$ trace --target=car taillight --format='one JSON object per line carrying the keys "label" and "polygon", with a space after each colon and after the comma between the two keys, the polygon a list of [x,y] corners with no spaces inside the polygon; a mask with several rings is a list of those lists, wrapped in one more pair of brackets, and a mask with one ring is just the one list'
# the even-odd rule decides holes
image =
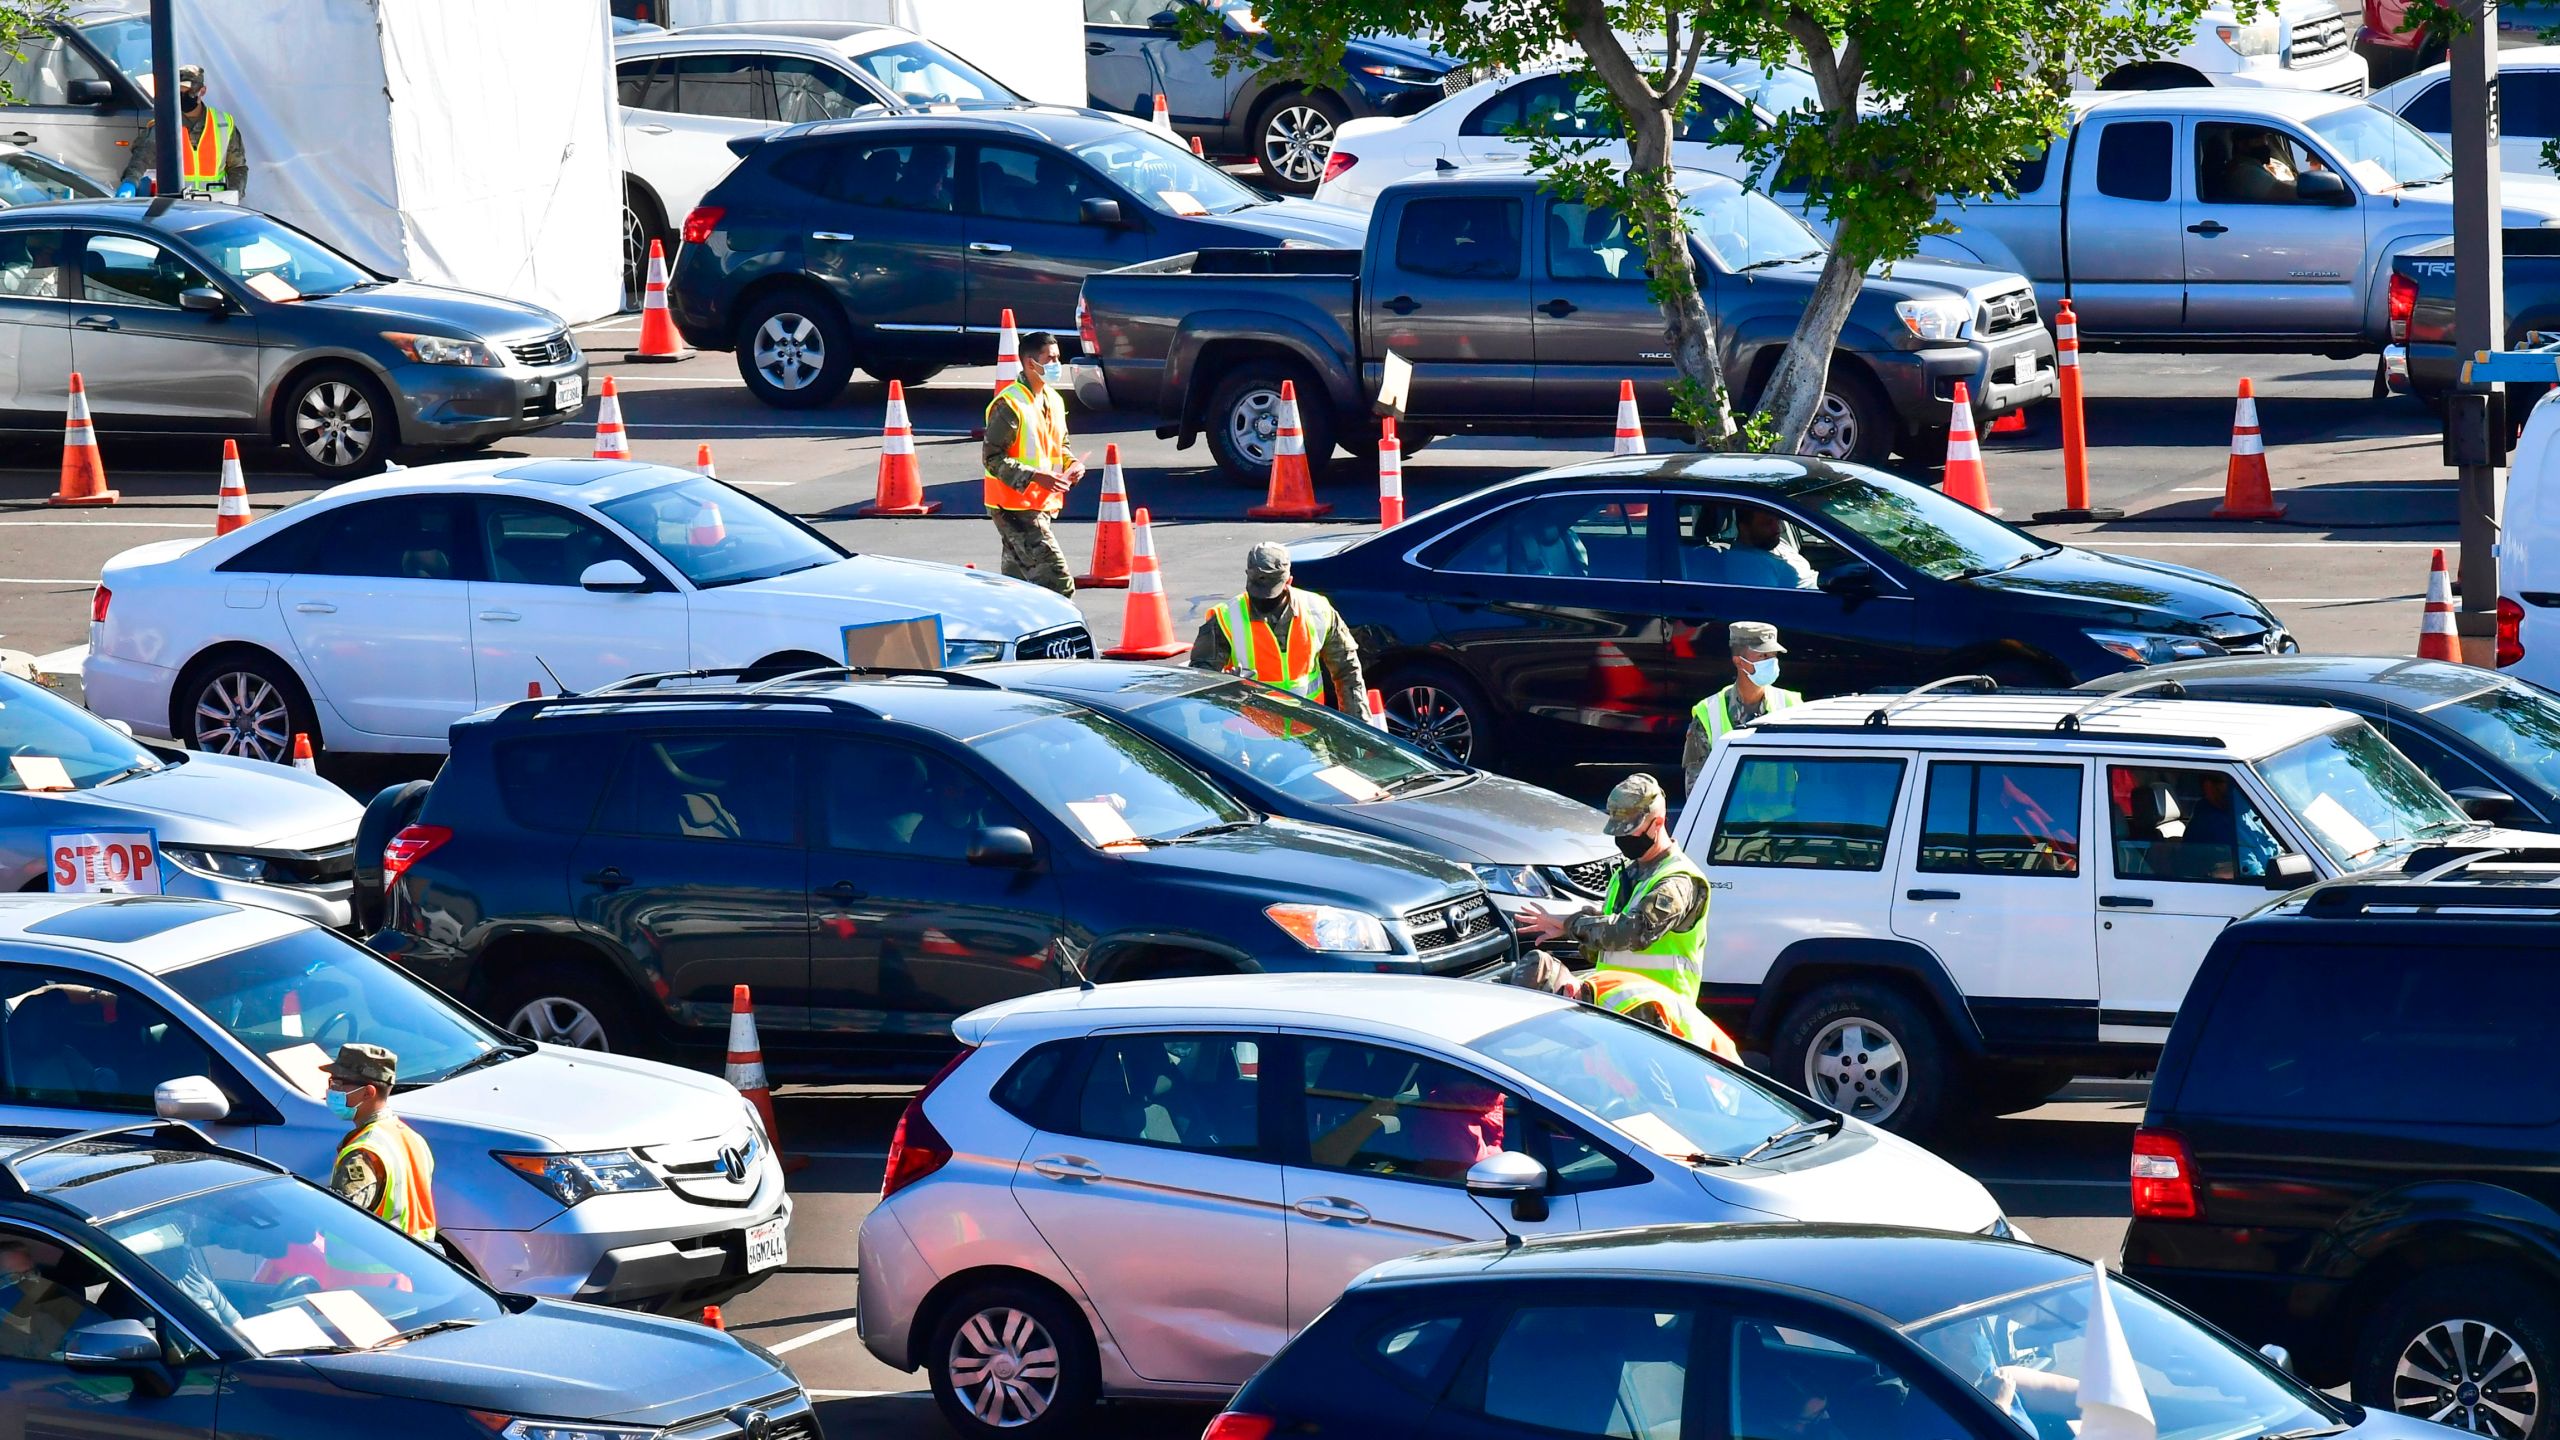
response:
{"label": "car taillight", "polygon": [[2418,289],[2413,279],[2395,273],[2389,280],[2387,306],[2390,338],[2396,343],[2407,343]]}
{"label": "car taillight", "polygon": [[1085,301],[1080,294],[1076,308],[1076,318],[1077,330],[1083,351],[1089,355],[1097,352],[1099,348],[1094,324]]}
{"label": "car taillight", "polygon": [[937,1171],[953,1158],[953,1150],[923,1112],[924,1101],[974,1052],[966,1047],[929,1080],[904,1109],[890,1140],[880,1198],[884,1201],[900,1189]]}
{"label": "car taillight", "polygon": [[1241,1412],[1227,1411],[1216,1416],[1204,1432],[1201,1440],[1267,1440],[1276,1427],[1276,1421],[1270,1417]]}
{"label": "car taillight", "polygon": [[1331,151],[1320,180],[1320,185],[1334,181],[1358,163],[1358,157],[1337,147]]}
{"label": "car taillight", "polygon": [[2519,635],[2524,613],[2522,607],[2513,599],[2501,595],[2497,601],[2494,664],[2500,668],[2510,667],[2521,661],[2526,654]]}
{"label": "car taillight", "polygon": [[107,618],[113,594],[109,588],[102,585],[94,588],[92,603],[92,623],[103,623]]}
{"label": "car taillight", "polygon": [[383,881],[386,885],[451,838],[453,833],[450,827],[412,824],[397,832],[385,845],[382,860]]}
{"label": "car taillight", "polygon": [[2183,1139],[2171,1133],[2144,1128],[2135,1133],[2131,1161],[2131,1207],[2134,1218],[2158,1220],[2193,1219],[2197,1214],[2193,1163]]}
{"label": "car taillight", "polygon": [[681,241],[686,244],[699,244],[707,242],[725,214],[725,207],[704,205],[693,209],[686,217],[681,230]]}

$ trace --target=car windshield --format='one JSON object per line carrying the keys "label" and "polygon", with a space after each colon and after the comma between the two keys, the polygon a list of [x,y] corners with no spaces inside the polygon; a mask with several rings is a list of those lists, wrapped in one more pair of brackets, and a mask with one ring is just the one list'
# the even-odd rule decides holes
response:
{"label": "car windshield", "polygon": [[1681,208],[1691,234],[1709,253],[1718,266],[1729,273],[1823,255],[1827,244],[1799,218],[1762,194],[1727,178],[1700,179],[1682,190]]}
{"label": "car windshield", "polygon": [[1233,681],[1143,707],[1129,716],[1130,722],[1157,735],[1174,738],[1302,802],[1326,805],[1353,805],[1385,799],[1401,791],[1466,774],[1335,710],[1267,686]]}
{"label": "car windshield", "polygon": [[1254,814],[1160,746],[1131,729],[1090,711],[1042,717],[968,742],[999,771],[1012,777],[1044,808],[1095,848],[1134,847],[1251,823]]}
{"label": "car windshield", "polygon": [[1469,1048],[1517,1071],[1614,1126],[1632,1143],[1678,1159],[1736,1159],[1787,1130],[1824,1114],[1652,1026],[1584,1005],[1553,1010],[1478,1039]]}
{"label": "car windshield", "polygon": [[1703,77],[1721,82],[1773,116],[1798,108],[1820,109],[1819,93],[1810,74],[1794,65],[1765,69],[1753,62],[1702,62],[1698,73]]}
{"label": "car windshield", "polygon": [[844,559],[847,553],[756,500],[721,483],[698,476],[600,504],[597,508],[700,588],[712,588],[774,577]]}
{"label": "car windshield", "polygon": [[2330,858],[2341,867],[2357,868],[2380,862],[2390,850],[2470,828],[2472,823],[2434,782],[2360,719],[2347,727],[2306,740],[2256,764],[2257,769]]}
{"label": "car windshield", "polygon": [[[135,741],[82,709],[33,684],[0,675],[0,745],[10,762],[0,770],[0,791],[61,788],[66,781],[74,789],[85,789],[128,776],[165,768],[162,762]],[[46,761],[59,762],[59,775]]]}
{"label": "car windshield", "polygon": [[2027,535],[1937,491],[1855,466],[1837,466],[1854,477],[1798,496],[1801,501],[1850,530],[1905,566],[1941,581],[1999,572],[2060,548]]}
{"label": "car windshield", "polygon": [[[2127,1283],[2111,1280],[2106,1293],[2161,1440],[2253,1440],[2262,1436],[2340,1428],[2338,1418],[2270,1366]],[[1924,1319],[1904,1329],[1906,1335],[1961,1380],[1975,1387],[2032,1438],[2066,1440],[2080,1428],[2079,1384],[2092,1365],[2088,1332],[2097,1283],[2085,1275]]]}
{"label": "car windshield", "polygon": [[[2429,710],[2425,713],[2546,791],[2560,795],[2560,704],[2547,694],[2522,683],[2501,679],[2490,688]],[[2537,797],[2527,797],[2537,811],[2544,808]]]}
{"label": "car windshield", "polygon": [[295,1179],[280,1176],[197,1193],[109,1220],[102,1227],[107,1235],[161,1274],[207,1315],[259,1354],[270,1356],[370,1348],[429,1328],[498,1320],[504,1312],[496,1300],[436,1253],[332,1194]]}
{"label": "car windshield", "polygon": [[1268,197],[1219,170],[1160,132],[1132,126],[1108,137],[1073,147],[1071,152],[1132,193],[1148,208],[1164,215],[1224,214],[1267,201]]}
{"label": "car windshield", "polygon": [[982,101],[1001,102],[1019,101],[1024,98],[952,53],[928,41],[917,39],[870,50],[850,57],[851,62],[909,105]]}
{"label": "car windshield", "polygon": [[2424,185],[2448,179],[2452,171],[2448,154],[2432,140],[2399,117],[2366,104],[2355,104],[2307,122],[2361,185],[2372,191],[2390,192],[2408,185]]}
{"label": "car windshield", "polygon": [[521,1051],[521,1043],[490,1028],[381,958],[329,932],[307,927],[275,940],[183,965],[162,975],[163,982],[233,1039],[263,1057],[276,1073],[315,1101],[326,1096],[321,1069],[347,1042],[381,1045],[399,1057],[399,1088],[403,1091],[437,1082],[465,1069],[495,1063],[492,1056]]}
{"label": "car windshield", "polygon": [[331,295],[379,283],[377,278],[349,259],[304,233],[259,214],[246,213],[185,232],[187,240],[218,270],[262,297],[278,301]]}
{"label": "car windshield", "polygon": [[98,197],[106,193],[88,179],[31,153],[15,152],[0,159],[0,204],[15,206],[70,199]]}

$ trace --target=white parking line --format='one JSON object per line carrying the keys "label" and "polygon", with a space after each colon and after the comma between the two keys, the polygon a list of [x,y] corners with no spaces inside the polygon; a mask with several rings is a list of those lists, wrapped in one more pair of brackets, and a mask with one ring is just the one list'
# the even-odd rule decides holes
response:
{"label": "white parking line", "polygon": [[211,522],[152,522],[101,520],[0,520],[0,527],[13,528],[58,527],[176,529],[191,530],[214,528]]}
{"label": "white parking line", "polygon": [[70,674],[80,670],[87,654],[87,645],[81,644],[68,647],[35,658],[34,665],[38,674]]}
{"label": "white parking line", "polygon": [[[2379,482],[2361,481],[2352,483],[2353,490],[2388,490],[2398,492],[2437,493],[2453,493],[2459,488],[2455,485],[2432,482]],[[2223,494],[2226,488],[2222,485],[2175,487],[2171,493],[2190,494]]]}
{"label": "white parking line", "polygon": [[855,1328],[859,1317],[849,1316],[819,1328],[765,1347],[775,1354],[784,1354],[835,1336]]}
{"label": "white parking line", "polygon": [[98,583],[93,579],[44,579],[34,578],[0,577],[0,585],[45,586],[70,586],[93,587]]}
{"label": "white parking line", "polygon": [[837,1390],[809,1389],[804,1392],[813,1400],[865,1399],[915,1399],[930,1398],[932,1393],[929,1389],[897,1391],[871,1390]]}
{"label": "white parking line", "polygon": [[2325,605],[2348,604],[2413,603],[2424,600],[2423,592],[2398,595],[2358,597],[2258,597],[2262,603],[2270,604]]}

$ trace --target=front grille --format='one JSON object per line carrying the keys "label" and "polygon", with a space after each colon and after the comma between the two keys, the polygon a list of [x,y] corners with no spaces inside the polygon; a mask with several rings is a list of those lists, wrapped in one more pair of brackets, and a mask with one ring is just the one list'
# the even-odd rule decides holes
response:
{"label": "front grille", "polygon": [[2333,9],[2324,16],[2292,23],[2286,63],[2298,68],[2322,62],[2348,47],[2351,38],[2346,16]]}
{"label": "front grille", "polygon": [[1483,67],[1460,66],[1447,71],[1441,82],[1444,95],[1453,95],[1487,78],[1490,72]]}
{"label": "front grille", "polygon": [[1082,625],[1070,625],[1025,636],[1016,643],[1015,654],[1017,659],[1067,659],[1096,657],[1096,648],[1090,632]]}
{"label": "front grille", "polygon": [[673,1425],[657,1432],[659,1440],[744,1440],[754,1432],[753,1419],[761,1411],[765,1422],[762,1433],[766,1440],[820,1440],[820,1431],[805,1392],[795,1389]]}
{"label": "front grille", "polygon": [[1548,879],[1559,888],[1579,898],[1597,900],[1604,896],[1611,877],[1619,867],[1620,861],[1605,858],[1570,866],[1555,866],[1543,867]]}
{"label": "front grille", "polygon": [[276,884],[305,887],[325,887],[348,883],[352,879],[354,846],[350,843],[332,849],[293,856],[266,856],[269,881]]}
{"label": "front grille", "polygon": [[543,367],[565,363],[575,357],[576,349],[567,332],[560,332],[537,340],[509,345],[510,352],[519,363],[532,367]]}
{"label": "front grille", "polygon": [[1460,945],[1498,931],[1500,923],[1497,913],[1488,899],[1481,893],[1451,903],[1409,912],[1403,919],[1418,953],[1426,955]]}
{"label": "front grille", "polygon": [[712,1139],[639,1147],[638,1154],[678,1196],[700,1204],[729,1207],[743,1206],[755,1199],[764,1157],[763,1137],[744,1126]]}
{"label": "front grille", "polygon": [[2369,90],[2365,79],[2358,78],[2329,87],[2327,92],[2354,98],[2364,97]]}
{"label": "front grille", "polygon": [[1989,297],[1980,306],[1976,319],[1977,335],[1986,338],[2033,326],[2040,322],[2033,289],[2022,288]]}

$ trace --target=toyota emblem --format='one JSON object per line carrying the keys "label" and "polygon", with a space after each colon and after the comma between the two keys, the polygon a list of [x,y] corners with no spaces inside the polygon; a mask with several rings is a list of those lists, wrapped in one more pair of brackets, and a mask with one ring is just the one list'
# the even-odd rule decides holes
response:
{"label": "toyota emblem", "polygon": [[748,1171],[748,1156],[741,1147],[726,1147],[719,1153],[719,1161],[722,1172],[732,1182],[744,1181]]}
{"label": "toyota emblem", "polygon": [[759,1408],[732,1412],[731,1419],[739,1428],[745,1440],[770,1440],[772,1427],[768,1412]]}

